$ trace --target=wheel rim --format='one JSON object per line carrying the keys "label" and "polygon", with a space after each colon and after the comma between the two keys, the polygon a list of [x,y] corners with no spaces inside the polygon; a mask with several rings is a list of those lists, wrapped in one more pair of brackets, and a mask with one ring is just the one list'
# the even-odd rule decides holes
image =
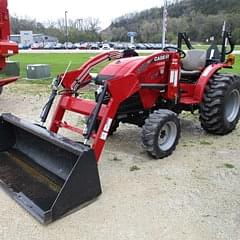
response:
{"label": "wheel rim", "polygon": [[225,110],[225,116],[228,122],[233,122],[235,120],[239,113],[240,105],[240,94],[238,90],[236,89],[234,89],[230,94],[227,100]]}
{"label": "wheel rim", "polygon": [[168,122],[163,125],[159,132],[158,143],[159,148],[163,151],[166,151],[170,149],[174,144],[177,136],[177,127],[175,123],[171,121],[172,122]]}

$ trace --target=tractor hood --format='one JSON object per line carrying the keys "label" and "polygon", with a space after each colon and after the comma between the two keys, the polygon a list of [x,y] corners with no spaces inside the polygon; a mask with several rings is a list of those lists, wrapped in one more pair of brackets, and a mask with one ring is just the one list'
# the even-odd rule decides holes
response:
{"label": "tractor hood", "polygon": [[133,69],[139,65],[145,57],[133,57],[129,58],[125,58],[117,60],[108,65],[101,70],[99,74],[101,76],[115,76],[113,77],[123,76],[127,74],[132,72],[132,68]]}

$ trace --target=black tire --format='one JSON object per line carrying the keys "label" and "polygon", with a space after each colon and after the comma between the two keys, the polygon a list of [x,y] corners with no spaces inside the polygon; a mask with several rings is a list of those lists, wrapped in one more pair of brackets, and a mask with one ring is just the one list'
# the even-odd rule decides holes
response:
{"label": "black tire", "polygon": [[3,88],[4,87],[0,87],[0,96],[2,94]]}
{"label": "black tire", "polygon": [[208,132],[212,134],[220,135],[224,135],[229,133],[235,129],[240,117],[240,80],[237,76],[229,74],[215,74],[209,81],[206,87],[204,95],[202,104],[200,104],[200,120],[202,128]]}
{"label": "black tire", "polygon": [[157,159],[160,159],[169,156],[174,151],[179,140],[181,131],[180,126],[180,122],[178,118],[177,114],[169,110],[165,110],[161,109],[162,110],[157,110],[150,114],[146,120],[142,130],[142,141],[144,147],[150,155]]}

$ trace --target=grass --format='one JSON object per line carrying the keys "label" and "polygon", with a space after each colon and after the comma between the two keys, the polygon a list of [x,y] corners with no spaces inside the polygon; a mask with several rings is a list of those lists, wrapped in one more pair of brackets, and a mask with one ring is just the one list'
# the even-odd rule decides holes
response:
{"label": "grass", "polygon": [[[202,49],[207,50],[208,49],[210,45],[206,44],[193,44],[193,47],[197,49]],[[234,50],[238,51],[239,49],[240,51],[240,45],[235,45]],[[187,47],[186,46],[182,47],[186,50],[187,50]],[[218,45],[219,49],[221,49],[221,47],[222,46]]]}
{"label": "grass", "polygon": [[134,171],[138,171],[142,169],[135,165],[131,167],[130,166],[130,171],[133,172]]}
{"label": "grass", "polygon": [[210,142],[206,141],[207,140],[203,140],[199,142],[201,143],[199,144],[204,145],[212,145],[214,143]]}
{"label": "grass", "polygon": [[[28,64],[49,64],[51,69],[51,78],[56,77],[59,74],[64,72],[70,62],[72,62],[71,65],[70,70],[79,68],[85,62],[97,54],[91,53],[75,53],[71,54],[63,53],[21,53],[11,58],[11,60],[20,61],[20,71],[21,79],[18,83],[30,83],[29,81],[25,80],[26,76],[26,68]],[[240,73],[240,55],[236,55],[236,62],[233,70],[227,69],[222,70],[225,72]],[[31,81],[31,83],[46,84],[50,84],[51,80],[43,80]],[[97,66],[91,72],[99,72],[100,70],[106,63]]]}
{"label": "grass", "polygon": [[223,165],[227,168],[231,169],[235,168],[235,166],[231,164],[227,163],[226,163]]}
{"label": "grass", "polygon": [[240,55],[235,55],[236,58],[235,63],[233,67],[233,69],[224,69],[221,71],[225,72],[234,73],[240,75]]}
{"label": "grass", "polygon": [[[21,53],[11,58],[11,60],[20,62],[20,75],[22,79],[26,78],[26,69],[28,64],[48,64],[50,65],[51,73],[51,78],[55,77],[59,74],[65,72],[65,71],[70,61],[71,63],[70,70],[76,69],[78,68],[84,63],[96,54],[94,54],[89,53],[71,54],[60,53],[58,54],[50,53],[47,54],[43,53]],[[41,81],[31,81],[31,83],[41,83],[39,84],[45,83],[50,81],[43,80],[39,80]],[[26,81],[21,81],[22,83]]]}

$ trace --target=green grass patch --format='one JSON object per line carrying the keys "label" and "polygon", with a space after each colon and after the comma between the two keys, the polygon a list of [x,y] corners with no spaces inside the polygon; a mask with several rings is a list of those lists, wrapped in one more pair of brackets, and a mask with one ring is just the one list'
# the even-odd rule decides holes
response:
{"label": "green grass patch", "polygon": [[232,69],[222,69],[222,73],[223,72],[227,73],[225,72],[232,73],[240,75],[240,55],[235,55],[236,59],[235,63]]}
{"label": "green grass patch", "polygon": [[[28,64],[49,64],[51,71],[51,78],[55,77],[59,74],[63,73],[67,67],[70,61],[71,65],[70,70],[76,69],[80,67],[84,63],[88,60],[97,54],[91,53],[71,53],[73,54],[65,53],[21,53],[11,58],[11,60],[20,61],[20,72],[21,80],[17,82],[20,83],[43,84],[48,84],[52,81],[51,79],[47,80],[26,80],[26,69]],[[239,74],[240,72],[240,55],[236,55],[236,62],[233,69],[227,69],[221,70],[224,72],[229,72]],[[108,62],[103,63],[98,65],[90,71],[95,72],[99,72]],[[140,55],[146,55],[145,53]],[[204,48],[205,46],[201,47]]]}
{"label": "green grass patch", "polygon": [[235,168],[235,166],[231,164],[227,163],[226,163],[223,165],[227,168],[231,169]]}
{"label": "green grass patch", "polygon": [[[26,78],[26,73],[27,65],[30,64],[48,64],[50,65],[51,73],[51,78],[55,77],[59,74],[64,73],[70,61],[71,63],[70,70],[76,69],[78,68],[84,63],[92,57],[96,55],[97,54],[85,53],[81,53],[77,54],[77,53],[72,54],[64,53],[21,53],[11,58],[11,60],[18,61],[20,62],[20,74],[22,79]],[[49,82],[45,80],[35,81],[30,80],[32,81],[27,81],[29,84],[29,82],[34,83],[44,83]],[[98,72],[98,69],[94,70]]]}
{"label": "green grass patch", "polygon": [[0,73],[0,79],[4,78],[8,78],[10,76],[8,76],[4,73]]}
{"label": "green grass patch", "polygon": [[[211,46],[208,44],[193,44],[193,47],[196,49],[201,49],[206,50]],[[235,45],[234,50],[238,51],[239,49],[240,51],[240,45]],[[183,48],[186,50],[188,49],[184,44]],[[219,49],[221,49],[221,45],[218,45]]]}
{"label": "green grass patch", "polygon": [[235,49],[233,50],[239,51],[240,49],[240,45],[235,45]]}
{"label": "green grass patch", "polygon": [[199,144],[204,145],[212,145],[214,143],[210,142],[206,141],[207,140],[203,140],[199,142],[201,143]]}
{"label": "green grass patch", "polygon": [[133,172],[134,171],[138,171],[142,169],[135,165],[131,167],[130,166],[130,171]]}

